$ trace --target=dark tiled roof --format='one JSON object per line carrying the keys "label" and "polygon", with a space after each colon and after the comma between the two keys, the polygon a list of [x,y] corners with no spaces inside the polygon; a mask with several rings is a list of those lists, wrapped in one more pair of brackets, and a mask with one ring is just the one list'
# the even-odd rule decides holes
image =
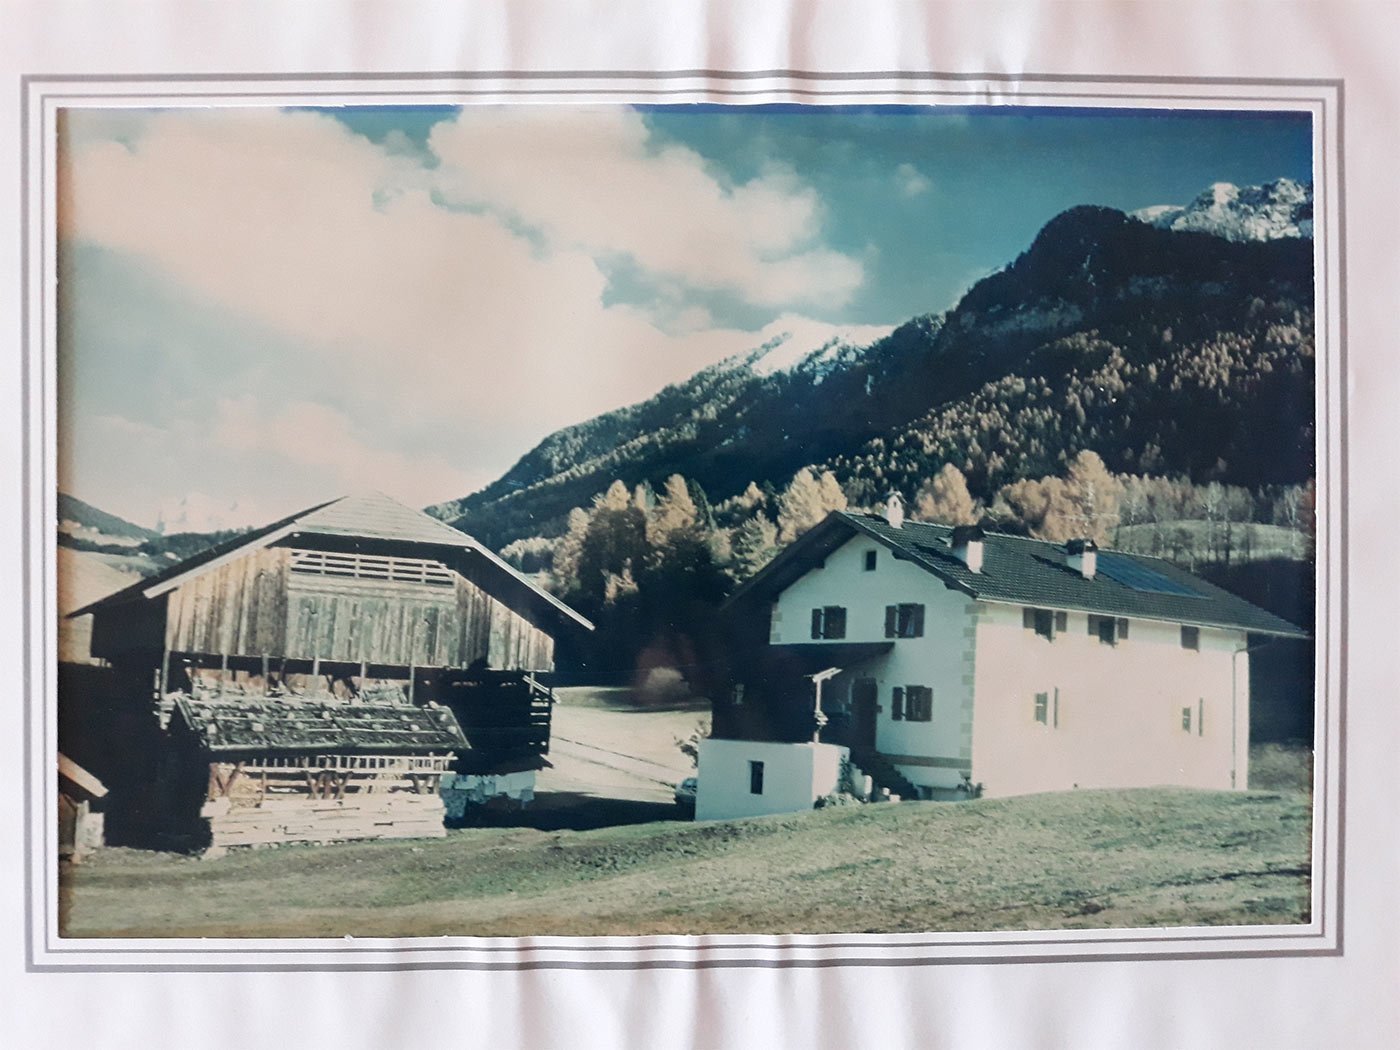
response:
{"label": "dark tiled roof", "polygon": [[175,701],[175,710],[206,751],[217,754],[282,752],[315,753],[339,752],[412,753],[466,750],[467,743],[452,711],[440,706],[417,707],[405,704],[368,704],[288,698],[257,698],[235,694],[199,697],[181,694]]}
{"label": "dark tiled roof", "polygon": [[983,570],[975,574],[953,555],[948,542],[952,527],[909,522],[896,529],[881,517],[836,511],[747,582],[730,598],[733,603],[748,597],[771,599],[855,534],[864,534],[942,581],[948,587],[986,601],[1236,629],[1288,637],[1306,638],[1308,632],[1163,560],[1115,551],[1099,553],[1159,576],[1187,594],[1140,590],[1124,585],[1100,570],[1092,581],[1066,566],[1063,545],[997,533],[985,536]]}

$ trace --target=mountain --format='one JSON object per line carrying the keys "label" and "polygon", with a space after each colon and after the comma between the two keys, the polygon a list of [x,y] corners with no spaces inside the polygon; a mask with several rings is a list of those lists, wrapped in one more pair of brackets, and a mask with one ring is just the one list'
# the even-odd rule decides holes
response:
{"label": "mountain", "polygon": [[[837,340],[807,349],[780,339],[710,367],[647,400],[551,434],[487,489],[430,510],[496,547],[525,536],[558,534],[571,507],[586,505],[613,480],[659,483],[672,472],[693,479],[717,502],[754,483],[780,488],[804,465],[829,466],[856,502],[876,502],[891,486],[910,494],[945,462],[957,464],[983,499],[1008,482],[1057,472],[1076,450],[1093,448],[1114,470],[1174,474],[1251,486],[1302,482],[1313,474],[1312,242],[1301,238],[1241,239],[1140,220],[1108,208],[1083,206],[1051,219],[1020,258],[976,284],[948,314],[917,317],[865,345]],[[1266,188],[1277,203],[1291,194],[1287,179]]]}
{"label": "mountain", "polygon": [[1215,183],[1185,206],[1158,205],[1132,213],[1132,217],[1164,229],[1209,233],[1233,241],[1265,241],[1283,238],[1312,238],[1312,187],[1284,178],[1267,184],[1241,188],[1227,182]]}
{"label": "mountain", "polygon": [[891,487],[910,493],[945,461],[963,470],[974,493],[986,498],[1008,482],[1060,472],[1067,457],[1084,448],[1098,452],[1112,471],[1174,475],[1252,487],[1301,483],[1313,475],[1314,356],[1312,246],[1308,239],[1233,242],[1215,235],[1150,226],[1111,209],[1080,207],[1056,217],[1012,265],[974,286],[947,318],[933,351],[958,363],[968,381],[957,396],[933,404],[922,416],[828,463],[854,498],[869,500]]}
{"label": "mountain", "polygon": [[156,533],[99,509],[73,496],[60,492],[57,498],[57,512],[60,533],[91,541],[133,546],[144,540],[156,538]]}

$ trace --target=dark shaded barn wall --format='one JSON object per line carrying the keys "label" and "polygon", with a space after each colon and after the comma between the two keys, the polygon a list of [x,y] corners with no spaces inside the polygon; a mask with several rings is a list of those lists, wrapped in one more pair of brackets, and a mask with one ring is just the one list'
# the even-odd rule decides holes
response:
{"label": "dark shaded barn wall", "polygon": [[209,570],[174,589],[165,598],[97,611],[94,629],[93,654],[116,661],[139,652],[179,652],[429,667],[465,667],[482,661],[494,668],[552,670],[554,642],[548,633],[456,571],[439,584],[310,575],[291,571],[292,550],[284,546],[255,551]]}

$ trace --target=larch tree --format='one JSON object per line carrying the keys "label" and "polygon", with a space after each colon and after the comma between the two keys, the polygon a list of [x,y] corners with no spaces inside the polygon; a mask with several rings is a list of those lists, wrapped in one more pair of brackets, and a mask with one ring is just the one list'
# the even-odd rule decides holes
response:
{"label": "larch tree", "polygon": [[801,468],[778,499],[778,526],[780,543],[790,543],[826,517],[829,512],[846,508],[847,503],[845,494],[833,475],[828,470],[817,477],[810,468]]}
{"label": "larch tree", "polygon": [[1084,449],[1069,462],[1064,489],[1065,504],[1063,513],[1068,520],[1066,524],[1072,535],[1058,537],[1063,539],[1084,538],[1091,539],[1100,545],[1107,545],[1119,522],[1119,508],[1123,490],[1123,483],[1109,471],[1100,456],[1094,452]]}
{"label": "larch tree", "polygon": [[582,508],[573,508],[569,514],[566,532],[555,543],[550,578],[553,592],[560,595],[566,595],[577,591],[579,584],[579,561],[590,522],[589,512]]}
{"label": "larch tree", "polygon": [[912,516],[914,520],[954,525],[975,524],[981,515],[981,507],[970,494],[964,474],[953,464],[945,463],[938,473],[918,491]]}
{"label": "larch tree", "polygon": [[663,547],[676,533],[696,527],[698,519],[698,510],[686,481],[680,474],[673,474],[667,479],[662,493],[657,499],[648,520],[648,540],[654,548]]}
{"label": "larch tree", "polygon": [[739,580],[747,579],[765,566],[778,553],[778,528],[767,515],[760,511],[735,530],[732,545],[732,559],[734,575]]}

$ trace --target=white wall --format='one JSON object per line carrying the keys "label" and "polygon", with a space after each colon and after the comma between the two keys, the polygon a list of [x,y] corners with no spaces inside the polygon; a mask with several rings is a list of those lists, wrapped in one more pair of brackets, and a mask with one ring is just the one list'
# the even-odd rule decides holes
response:
{"label": "white wall", "polygon": [[[1022,607],[984,603],[978,615],[973,744],[973,778],[989,797],[1076,788],[1176,785],[1228,790],[1231,786],[1233,714],[1234,788],[1246,788],[1249,727],[1248,655],[1231,656],[1246,643],[1244,632],[1201,628],[1199,652],[1180,645],[1180,624],[1131,619],[1128,638],[1110,647],[1087,633],[1087,613],[1069,611],[1067,630],[1048,641],[1022,626]],[[1050,725],[1041,725],[1033,715],[1037,692],[1050,693]],[[1182,729],[1182,708],[1192,711],[1190,732]],[[1057,725],[1054,710],[1056,689],[1059,695]],[[1237,670],[1232,699],[1232,661]]]}
{"label": "white wall", "polygon": [[[837,788],[842,760],[849,754],[846,748],[827,744],[792,744],[712,739],[700,741],[698,757],[696,820],[726,819],[810,810],[817,799],[833,792]],[[763,794],[751,793],[751,762],[763,762]]]}
{"label": "white wall", "polygon": [[[882,754],[920,759],[920,764],[896,763],[906,777],[919,786],[950,788],[961,783],[960,769],[969,769],[971,763],[973,671],[972,601],[963,593],[947,589],[939,580],[906,561],[897,561],[891,551],[865,536],[856,536],[827,557],[823,568],[814,569],[784,590],[774,605],[770,642],[777,644],[821,644],[811,638],[811,609],[833,604],[847,608],[847,637],[832,642],[885,642],[885,607],[892,604],[921,603],[926,607],[923,638],[895,639],[892,653],[849,671],[824,689],[824,696],[847,693],[853,678],[875,677],[880,691],[875,746]],[[912,684],[933,688],[933,716],[930,722],[895,721],[891,716],[892,689]],[[876,551],[876,570],[864,571],[865,552]]]}

